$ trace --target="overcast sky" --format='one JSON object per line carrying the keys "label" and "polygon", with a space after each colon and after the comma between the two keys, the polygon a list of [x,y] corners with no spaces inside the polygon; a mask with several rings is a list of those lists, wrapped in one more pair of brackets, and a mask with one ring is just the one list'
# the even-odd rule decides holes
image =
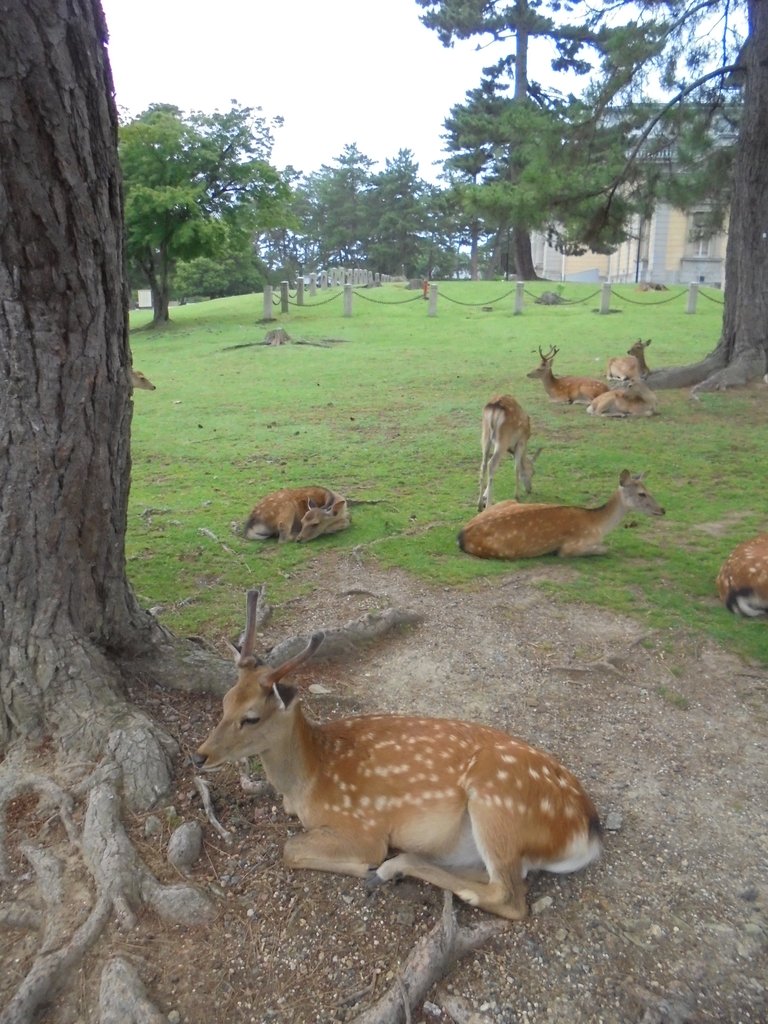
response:
{"label": "overcast sky", "polygon": [[438,172],[431,162],[441,160],[443,122],[452,105],[463,101],[467,90],[479,84],[482,67],[498,59],[498,52],[477,52],[474,41],[446,50],[434,33],[421,25],[416,0],[290,0],[282,3],[271,0],[102,0],[110,33],[109,51],[118,105],[135,116],[153,102],[173,103],[184,111],[229,109],[231,100],[261,108],[266,116],[282,115],[286,122],[275,134],[274,163],[281,168],[289,164],[306,173],[330,164],[352,142],[380,168],[401,149],[411,149],[419,165],[421,177],[434,181]]}

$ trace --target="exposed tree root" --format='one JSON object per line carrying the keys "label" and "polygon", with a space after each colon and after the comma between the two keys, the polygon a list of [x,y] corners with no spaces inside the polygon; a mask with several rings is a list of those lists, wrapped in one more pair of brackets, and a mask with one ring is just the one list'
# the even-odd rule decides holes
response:
{"label": "exposed tree root", "polygon": [[[70,980],[88,950],[93,946],[114,916],[122,929],[133,928],[139,907],[148,906],[169,923],[195,925],[210,919],[217,910],[205,895],[191,885],[162,885],[139,858],[121,823],[117,765],[102,766],[87,789],[88,799],[81,833],[74,822],[74,802],[71,796],[45,775],[20,772],[6,763],[0,776],[0,809],[4,837],[0,852],[6,876],[10,877],[5,839],[5,810],[10,800],[33,791],[40,795],[38,811],[52,804],[65,827],[68,842],[80,855],[90,874],[95,895],[91,906],[79,924],[72,925],[72,902],[68,897],[64,863],[49,849],[26,841],[18,847],[34,871],[37,908],[24,900],[4,905],[0,910],[0,920],[6,925],[40,932],[40,944],[31,966],[0,1017],[0,1024],[31,1024],[39,1010]],[[127,970],[116,966],[102,983],[103,1020],[153,1024],[163,1019],[146,1000],[139,999],[140,991]],[[134,992],[135,1016],[115,1015],[121,999],[129,990]]]}
{"label": "exposed tree root", "polygon": [[454,912],[452,894],[445,891],[441,918],[431,931],[414,946],[392,986],[374,1005],[354,1018],[353,1024],[405,1024],[411,1019],[411,1011],[422,1003],[433,986],[449,973],[458,959],[478,948],[487,941],[509,929],[509,922],[491,919],[471,928],[458,926]]}
{"label": "exposed tree root", "polygon": [[196,888],[185,884],[166,886],[161,884],[138,857],[122,825],[119,815],[119,801],[115,788],[101,782],[92,791],[86,812],[82,840],[83,857],[95,880],[99,891],[108,894],[122,928],[132,928],[136,921],[134,908],[147,904],[166,920],[174,923],[194,925],[211,918],[215,912],[213,904]]}
{"label": "exposed tree root", "polygon": [[679,367],[672,367],[652,371],[645,380],[651,390],[659,390],[677,388],[692,388],[691,396],[695,398],[701,392],[721,391],[730,388],[744,387],[762,378],[766,371],[766,359],[761,350],[745,353],[727,363],[723,349],[719,348],[699,362]]}
{"label": "exposed tree root", "polygon": [[[420,615],[396,608],[389,608],[382,611],[371,612],[338,628],[325,629],[325,639],[316,656],[322,658],[334,658],[346,656],[360,646],[378,639],[386,633],[396,628],[416,624],[422,620]],[[265,659],[269,664],[279,665],[307,646],[308,635],[298,635],[286,639],[271,649]]]}
{"label": "exposed tree root", "polygon": [[11,876],[8,864],[6,845],[6,807],[13,800],[27,793],[37,792],[40,802],[40,810],[55,807],[71,841],[77,844],[77,830],[72,818],[74,803],[72,796],[46,776],[36,773],[13,769],[12,759],[8,758],[0,775],[0,880],[8,881]]}
{"label": "exposed tree root", "polygon": [[99,998],[100,1024],[167,1024],[167,1018],[147,997],[146,990],[137,973],[130,963],[121,957],[115,957],[106,964],[102,972]]}

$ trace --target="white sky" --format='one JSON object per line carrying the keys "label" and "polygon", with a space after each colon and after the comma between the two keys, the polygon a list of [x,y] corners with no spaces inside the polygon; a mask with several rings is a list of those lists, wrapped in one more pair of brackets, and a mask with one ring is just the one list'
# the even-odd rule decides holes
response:
{"label": "white sky", "polygon": [[482,68],[502,55],[497,49],[478,52],[472,40],[447,50],[419,20],[422,10],[414,0],[183,0],[102,0],[110,34],[109,50],[118,105],[136,116],[154,102],[174,104],[184,111],[229,109],[231,100],[261,109],[265,116],[283,115],[284,126],[276,130],[272,162],[280,168],[290,164],[306,174],[330,163],[352,142],[381,168],[402,149],[412,150],[423,178],[434,181],[439,170],[431,164],[441,159],[443,122],[453,104],[463,102],[467,90],[479,84]]}

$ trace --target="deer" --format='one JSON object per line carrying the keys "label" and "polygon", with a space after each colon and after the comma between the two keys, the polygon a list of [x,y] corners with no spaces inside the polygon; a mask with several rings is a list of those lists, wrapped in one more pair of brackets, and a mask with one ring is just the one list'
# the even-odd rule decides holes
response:
{"label": "deer", "polygon": [[590,403],[586,410],[588,414],[609,417],[650,416],[657,414],[657,396],[640,378],[629,381],[625,389],[610,390],[599,395]]}
{"label": "deer", "polygon": [[598,395],[608,390],[608,386],[601,381],[592,378],[567,376],[557,377],[552,373],[552,363],[559,350],[553,345],[545,356],[540,346],[538,350],[541,361],[540,365],[527,374],[528,378],[542,380],[546,392],[552,402],[572,404],[587,404]]}
{"label": "deer", "polygon": [[651,338],[645,342],[639,339],[629,348],[626,356],[609,358],[606,370],[607,379],[624,380],[636,380],[646,377],[650,371],[645,359],[645,350],[651,343]]}
{"label": "deer", "polygon": [[600,855],[602,830],[596,807],[576,777],[547,753],[494,727],[458,720],[374,713],[317,723],[304,712],[297,685],[284,680],[315,653],[325,637],[322,632],[313,633],[304,649],[278,667],[270,667],[254,654],[258,590],[247,593],[246,629],[240,651],[233,647],[238,678],[224,697],[222,717],[192,757],[197,770],[210,771],[249,756],[259,756],[267,779],[282,797],[286,813],[297,816],[305,829],[286,840],[281,857],[288,868],[316,870],[362,878],[372,887],[405,875],[450,891],[466,903],[509,920],[520,920],[527,915],[525,878],[530,871],[572,872],[587,866]]}
{"label": "deer", "polygon": [[498,503],[477,514],[459,533],[458,542],[462,551],[480,558],[513,559],[530,558],[553,553],[563,557],[605,554],[609,548],[602,541],[604,536],[618,525],[627,512],[633,511],[655,516],[663,516],[666,510],[659,505],[643,484],[644,473],[634,475],[625,469],[620,474],[618,488],[603,506],[592,508],[553,504],[519,504],[511,500]]}
{"label": "deer", "polygon": [[719,596],[729,611],[750,618],[768,615],[768,533],[764,533],[737,546],[728,557],[721,568],[716,581]]}
{"label": "deer", "polygon": [[322,535],[337,532],[347,528],[350,524],[347,502],[344,497],[326,488],[312,486],[297,488],[285,488],[268,494],[256,504],[243,528],[244,535],[247,539],[262,540],[277,536],[279,543],[290,541],[301,543],[312,540]]}
{"label": "deer", "polygon": [[491,399],[483,408],[481,441],[482,457],[480,472],[478,510],[482,510],[491,504],[491,497],[494,475],[505,452],[513,454],[515,462],[515,499],[519,501],[520,484],[522,484],[526,494],[530,494],[535,461],[542,448],[528,456],[527,447],[531,432],[530,418],[517,401],[510,395],[501,395]]}
{"label": "deer", "polygon": [[133,390],[156,390],[156,386],[147,378],[145,374],[132,368],[130,370],[131,386]]}

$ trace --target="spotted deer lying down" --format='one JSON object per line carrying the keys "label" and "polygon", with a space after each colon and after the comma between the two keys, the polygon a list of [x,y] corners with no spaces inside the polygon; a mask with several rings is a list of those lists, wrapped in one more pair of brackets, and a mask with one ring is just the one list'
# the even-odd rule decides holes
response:
{"label": "spotted deer lying down", "polygon": [[617,526],[625,514],[631,510],[655,516],[665,515],[665,511],[645,488],[642,474],[633,476],[627,469],[620,474],[618,489],[604,505],[594,508],[549,504],[519,504],[513,501],[504,501],[492,506],[475,516],[461,531],[458,539],[460,548],[467,553],[483,558],[513,559],[533,557],[553,553],[566,557],[606,553],[608,547],[602,543],[603,536]]}
{"label": "spotted deer lying down", "polygon": [[717,577],[717,586],[720,598],[731,612],[748,617],[756,617],[768,615],[768,532],[738,545],[725,561]]}
{"label": "spotted deer lying down", "polygon": [[321,535],[337,532],[350,526],[349,514],[346,499],[332,491],[323,487],[283,488],[267,495],[256,504],[244,526],[244,536],[249,539],[262,540],[277,536],[280,543],[288,541],[307,542]]}
{"label": "spotted deer lying down", "polygon": [[286,812],[297,815],[306,830],[287,839],[282,855],[287,866],[358,876],[374,885],[404,874],[449,890],[470,904],[508,919],[522,919],[527,913],[524,880],[528,872],[539,869],[562,873],[581,869],[599,856],[601,828],[596,808],[576,778],[549,755],[497,729],[464,721],[382,714],[343,718],[318,725],[304,714],[296,686],[283,681],[322,644],[323,633],[314,634],[305,650],[277,668],[268,667],[253,652],[258,591],[249,591],[246,632],[240,652],[235,651],[239,679],[223,698],[223,716],[193,757],[198,769],[207,770],[253,755],[260,756],[267,779],[282,794]]}
{"label": "spotted deer lying down", "polygon": [[657,414],[658,396],[641,380],[630,380],[626,387],[606,392],[597,396],[587,407],[587,413],[606,417],[623,418],[634,416],[644,416],[648,417]]}

